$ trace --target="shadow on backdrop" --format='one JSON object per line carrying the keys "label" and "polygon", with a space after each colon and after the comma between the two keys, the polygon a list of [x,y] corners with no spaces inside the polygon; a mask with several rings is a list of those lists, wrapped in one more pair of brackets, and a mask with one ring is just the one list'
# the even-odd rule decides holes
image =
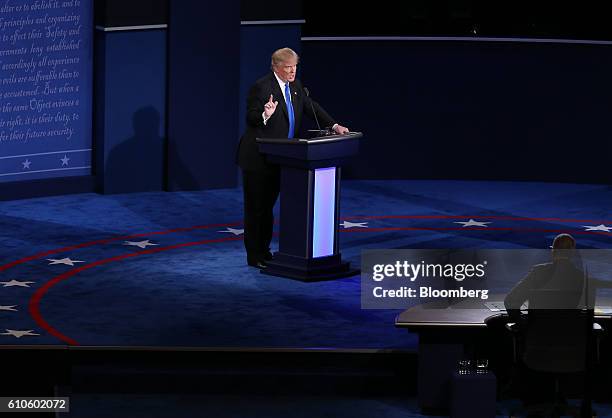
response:
{"label": "shadow on backdrop", "polygon": [[120,193],[164,190],[165,140],[159,135],[160,125],[160,114],[154,107],[148,106],[139,109],[133,114],[132,121],[134,132],[133,136],[119,142],[110,152],[106,164],[104,184],[104,193]]}

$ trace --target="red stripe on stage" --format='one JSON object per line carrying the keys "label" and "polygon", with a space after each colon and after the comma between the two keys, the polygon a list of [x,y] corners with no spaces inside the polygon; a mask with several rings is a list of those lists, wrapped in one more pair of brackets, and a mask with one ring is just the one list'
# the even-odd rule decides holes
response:
{"label": "red stripe on stage", "polygon": [[221,242],[242,240],[242,237],[226,237],[228,238],[210,239],[201,241],[184,243],[178,244],[135,252],[96,261],[68,271],[55,277],[38,289],[31,298],[29,304],[29,313],[42,329],[64,342],[70,345],[80,345],[77,341],[63,334],[48,323],[44,318],[40,311],[40,304],[43,298],[55,285],[72,277],[83,271],[103,265],[143,255],[147,255],[170,250],[194,246]]}
{"label": "red stripe on stage", "polygon": [[612,223],[612,220],[600,220],[578,219],[535,217],[523,217],[501,216],[485,216],[481,215],[469,216],[447,215],[382,215],[378,216],[374,215],[375,216],[348,216],[340,218],[345,220],[354,219],[475,219],[473,220],[482,219],[502,220],[525,221],[563,222],[582,223],[602,223],[600,224]]}
{"label": "red stripe on stage", "polygon": [[356,227],[340,230],[340,232],[374,232],[397,231],[494,231],[533,232],[556,233],[581,234],[598,235],[612,235],[612,232],[563,230],[551,229],[525,228],[477,227],[458,227],[440,228],[418,227],[395,227],[369,228]]}
{"label": "red stripe on stage", "polygon": [[186,232],[194,230],[221,227],[230,227],[243,224],[235,222],[236,223],[215,224],[178,228],[166,230],[115,237],[88,242],[41,252],[6,264],[0,266],[0,272],[24,263],[52,255],[77,249],[86,248],[100,244],[104,244],[115,241],[124,240],[155,235],[165,235],[178,232]]}

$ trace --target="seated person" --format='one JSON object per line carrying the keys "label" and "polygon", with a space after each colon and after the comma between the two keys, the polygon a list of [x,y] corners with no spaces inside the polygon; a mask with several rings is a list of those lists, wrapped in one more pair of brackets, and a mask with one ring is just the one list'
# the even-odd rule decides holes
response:
{"label": "seated person", "polygon": [[[582,263],[577,252],[575,239],[570,234],[560,234],[555,237],[552,247],[551,262],[535,265],[530,271],[510,292],[505,298],[504,303],[511,321],[518,323],[524,347],[520,351],[524,368],[521,373],[524,379],[520,386],[522,399],[528,407],[557,399],[554,388],[560,386],[554,377],[554,373],[582,373],[586,370],[587,346],[587,330],[584,317],[577,311],[594,305],[595,288],[610,287],[610,282],[588,278],[582,267]],[[527,319],[521,315],[520,309],[524,302],[528,302],[528,312]]]}
{"label": "seated person", "polygon": [[[560,234],[555,237],[552,247],[552,261],[534,266],[531,270],[510,292],[503,302],[511,319],[517,322],[520,318],[520,308],[524,302],[529,301],[530,307],[535,308],[534,303],[545,309],[574,309],[585,305],[583,297],[583,291],[585,287],[585,274],[580,266],[576,266],[575,240],[570,234]],[[547,289],[557,291],[558,295],[556,300],[537,300],[539,291]]]}

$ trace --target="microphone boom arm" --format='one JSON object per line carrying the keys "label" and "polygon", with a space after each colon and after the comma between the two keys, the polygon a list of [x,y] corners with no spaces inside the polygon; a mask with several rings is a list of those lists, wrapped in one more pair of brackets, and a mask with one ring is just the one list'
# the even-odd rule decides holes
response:
{"label": "microphone boom arm", "polygon": [[318,129],[319,135],[328,135],[330,134],[329,129],[323,130],[322,130],[318,120],[316,112],[313,104],[311,96],[310,98],[310,93],[308,89],[309,88],[303,87],[304,91],[309,99],[312,112],[313,112],[314,118]]}

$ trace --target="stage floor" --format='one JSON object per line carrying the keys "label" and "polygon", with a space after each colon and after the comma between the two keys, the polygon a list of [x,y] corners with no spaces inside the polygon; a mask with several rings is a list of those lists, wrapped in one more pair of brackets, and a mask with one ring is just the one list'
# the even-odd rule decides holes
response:
{"label": "stage floor", "polygon": [[[247,266],[242,241],[242,197],[240,188],[197,192],[164,192],[104,196],[89,194],[0,202],[0,345],[63,345],[141,347],[209,347],[282,348],[415,349],[417,337],[393,326],[398,310],[362,310],[360,306],[360,277],[309,284],[265,275]],[[555,234],[566,232],[576,235],[580,248],[611,248],[612,222],[612,190],[609,186],[538,183],[434,181],[344,181],[341,203],[340,237],[343,257],[358,266],[362,249],[428,248],[548,248]],[[462,226],[471,219],[488,223],[483,227]]]}

